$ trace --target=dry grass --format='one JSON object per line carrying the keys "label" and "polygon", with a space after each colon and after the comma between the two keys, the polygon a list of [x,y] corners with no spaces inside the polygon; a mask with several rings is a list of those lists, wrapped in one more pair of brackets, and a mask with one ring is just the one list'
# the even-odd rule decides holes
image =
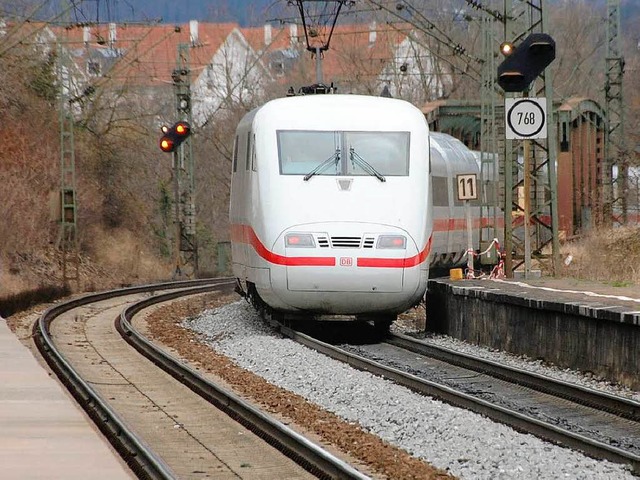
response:
{"label": "dry grass", "polygon": [[[105,290],[125,285],[149,283],[170,279],[173,272],[171,263],[154,255],[145,239],[123,229],[108,231],[91,230],[93,253],[82,253],[80,260],[80,283],[79,288],[74,284],[70,285],[73,291],[86,291]],[[61,255],[52,247],[43,250],[26,253],[16,252],[5,256],[0,261],[0,298],[48,286],[62,284],[62,274]]]}
{"label": "dry grass", "polygon": [[125,284],[140,283],[170,279],[173,270],[168,259],[159,259],[154,253],[145,240],[129,230],[119,229],[105,231],[98,227],[93,227],[90,232],[93,238],[92,249],[94,253],[91,258],[92,262],[103,267],[112,273],[117,283]]}
{"label": "dry grass", "polygon": [[640,285],[640,226],[634,226],[594,231],[575,241],[565,243],[561,249],[564,261],[562,276],[621,285],[620,286]]}

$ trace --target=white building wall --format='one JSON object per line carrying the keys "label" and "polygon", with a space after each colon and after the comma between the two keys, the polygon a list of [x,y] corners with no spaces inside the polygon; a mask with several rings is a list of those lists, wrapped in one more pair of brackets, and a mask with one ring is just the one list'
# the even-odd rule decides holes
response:
{"label": "white building wall", "polygon": [[440,68],[429,50],[414,40],[410,34],[398,45],[391,61],[387,64],[378,78],[380,91],[387,85],[392,96],[396,98],[401,98],[418,105],[442,97],[446,91],[446,87],[451,81],[450,76]]}
{"label": "white building wall", "polygon": [[263,94],[265,83],[271,80],[269,72],[238,30],[234,30],[228,37],[202,72],[192,85],[193,112],[193,120],[196,125],[203,125],[207,119],[221,110],[230,108],[234,105],[249,103],[255,98]]}

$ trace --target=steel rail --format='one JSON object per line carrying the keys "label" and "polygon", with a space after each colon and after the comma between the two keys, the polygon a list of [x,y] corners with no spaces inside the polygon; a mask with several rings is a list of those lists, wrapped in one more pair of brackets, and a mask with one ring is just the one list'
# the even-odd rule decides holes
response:
{"label": "steel rail", "polygon": [[536,373],[513,367],[500,364],[497,362],[428,343],[403,334],[390,334],[385,342],[418,354],[434,358],[461,367],[479,372],[500,379],[505,380],[583,405],[595,408],[633,421],[640,422],[640,402],[606,393],[597,391],[575,384],[547,377]]}
{"label": "steel rail", "polygon": [[[116,321],[116,326],[127,342],[158,366],[199,395],[290,457],[304,468],[321,478],[366,480],[370,478],[315,444],[293,430],[249,404],[234,394],[209,381],[192,368],[165,352],[142,335],[133,327],[131,319],[142,310],[160,302],[166,301],[185,295],[185,290],[161,294],[138,302],[126,308]],[[225,284],[198,287],[188,290],[191,295],[228,287],[230,290],[236,285],[232,282]]]}
{"label": "steel rail", "polygon": [[126,295],[172,289],[177,289],[210,283],[212,279],[170,282],[124,288],[86,295],[54,306],[46,310],[34,325],[33,330],[34,342],[45,360],[66,387],[131,469],[139,478],[158,479],[170,479],[176,477],[170,468],[138,437],[132,431],[89,384],[85,382],[57,348],[50,334],[50,325],[58,317],[68,311],[92,303]]}
{"label": "steel rail", "polygon": [[640,473],[640,457],[624,450],[566,430],[556,426],[530,417],[515,411],[472,396],[443,385],[436,383],[362,357],[313,338],[283,325],[278,328],[283,334],[308,347],[360,370],[365,371],[389,380],[424,395],[432,396],[455,406],[467,409],[509,426],[519,431],[533,434],[548,441],[576,449],[596,458],[604,459],[618,463],[630,465],[636,475]]}

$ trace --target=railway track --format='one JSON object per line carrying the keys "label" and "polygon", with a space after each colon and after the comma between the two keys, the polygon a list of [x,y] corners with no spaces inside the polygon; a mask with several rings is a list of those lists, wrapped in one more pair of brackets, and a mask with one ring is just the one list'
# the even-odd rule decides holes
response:
{"label": "railway track", "polygon": [[549,441],[579,450],[593,457],[630,465],[636,474],[640,474],[640,403],[513,368],[503,366],[487,360],[435,346],[405,335],[391,335],[383,343],[331,345],[289,327],[279,326],[282,333],[302,344],[361,370],[389,379],[414,391],[481,414],[523,432],[530,433]]}
{"label": "railway track", "polygon": [[231,291],[234,282],[228,278],[159,284],[123,289],[89,295],[58,305],[46,311],[34,326],[34,338],[43,357],[139,478],[181,478],[209,476],[217,478],[273,478],[284,475],[288,478],[364,478],[368,477],[286,426],[268,416],[155,345],[136,330],[132,318],[161,303],[208,292]]}

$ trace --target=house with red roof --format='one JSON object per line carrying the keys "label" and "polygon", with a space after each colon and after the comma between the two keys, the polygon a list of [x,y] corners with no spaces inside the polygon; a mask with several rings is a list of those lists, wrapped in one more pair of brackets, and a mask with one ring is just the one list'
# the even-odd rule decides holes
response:
{"label": "house with red roof", "polygon": [[[267,83],[271,81],[271,74],[247,41],[235,23],[204,23],[192,21],[185,25],[131,25],[127,24],[87,25],[69,29],[58,28],[56,33],[82,73],[82,80],[94,89],[98,86],[107,87],[113,91],[134,93],[157,103],[162,101],[165,106],[171,105],[173,88],[176,81],[189,82],[193,119],[195,125],[202,125],[217,112],[238,103],[249,103],[255,96],[259,96]],[[188,71],[176,76],[176,70],[186,67]]]}
{"label": "house with red roof", "polygon": [[[263,97],[269,86],[275,83],[284,95],[290,86],[297,91],[300,87],[316,83],[320,71],[323,83],[334,85],[339,93],[353,93],[379,95],[384,91],[392,96],[405,99],[417,105],[442,97],[447,91],[449,77],[430,50],[426,40],[406,24],[343,24],[335,26],[328,49],[321,49],[319,65],[313,47],[318,46],[317,41],[327,41],[326,32],[311,32],[296,24],[278,26],[269,24],[256,28],[240,28],[236,23],[208,23],[192,21],[184,25],[97,24],[76,25],[71,27],[50,27],[66,58],[73,60],[68,68],[69,94],[76,108],[82,108],[96,92],[109,96],[107,103],[115,106],[135,101],[148,106],[146,110],[159,124],[174,120],[176,100],[175,81],[187,82],[190,86],[190,96],[194,125],[202,125],[217,114],[241,105],[252,106]],[[188,71],[175,73],[186,66]]]}
{"label": "house with red roof", "polygon": [[[43,59],[50,58],[56,58],[61,53],[57,51],[57,32],[50,24],[43,22],[21,22],[17,23],[9,22],[0,19],[0,55],[8,54],[10,55],[20,50],[24,53],[35,54]],[[81,91],[81,87],[86,81],[84,73],[74,62],[59,62],[56,66],[56,74],[62,76],[62,87],[66,96],[73,98],[79,95]]]}
{"label": "house with red roof", "polygon": [[330,38],[327,32],[307,31],[307,36],[302,26],[294,24],[279,26],[267,25],[257,28],[243,28],[242,32],[254,50],[263,56],[272,73],[281,83],[299,87],[317,82],[316,53],[307,49],[325,45],[329,41],[329,48],[321,52],[321,64],[322,82],[328,85],[333,83],[339,93],[356,93],[378,95],[386,88],[392,96],[406,99],[418,105],[444,96],[451,81],[449,74],[429,49],[424,35],[403,24],[379,24],[373,22],[369,24],[350,24],[336,25]]}

